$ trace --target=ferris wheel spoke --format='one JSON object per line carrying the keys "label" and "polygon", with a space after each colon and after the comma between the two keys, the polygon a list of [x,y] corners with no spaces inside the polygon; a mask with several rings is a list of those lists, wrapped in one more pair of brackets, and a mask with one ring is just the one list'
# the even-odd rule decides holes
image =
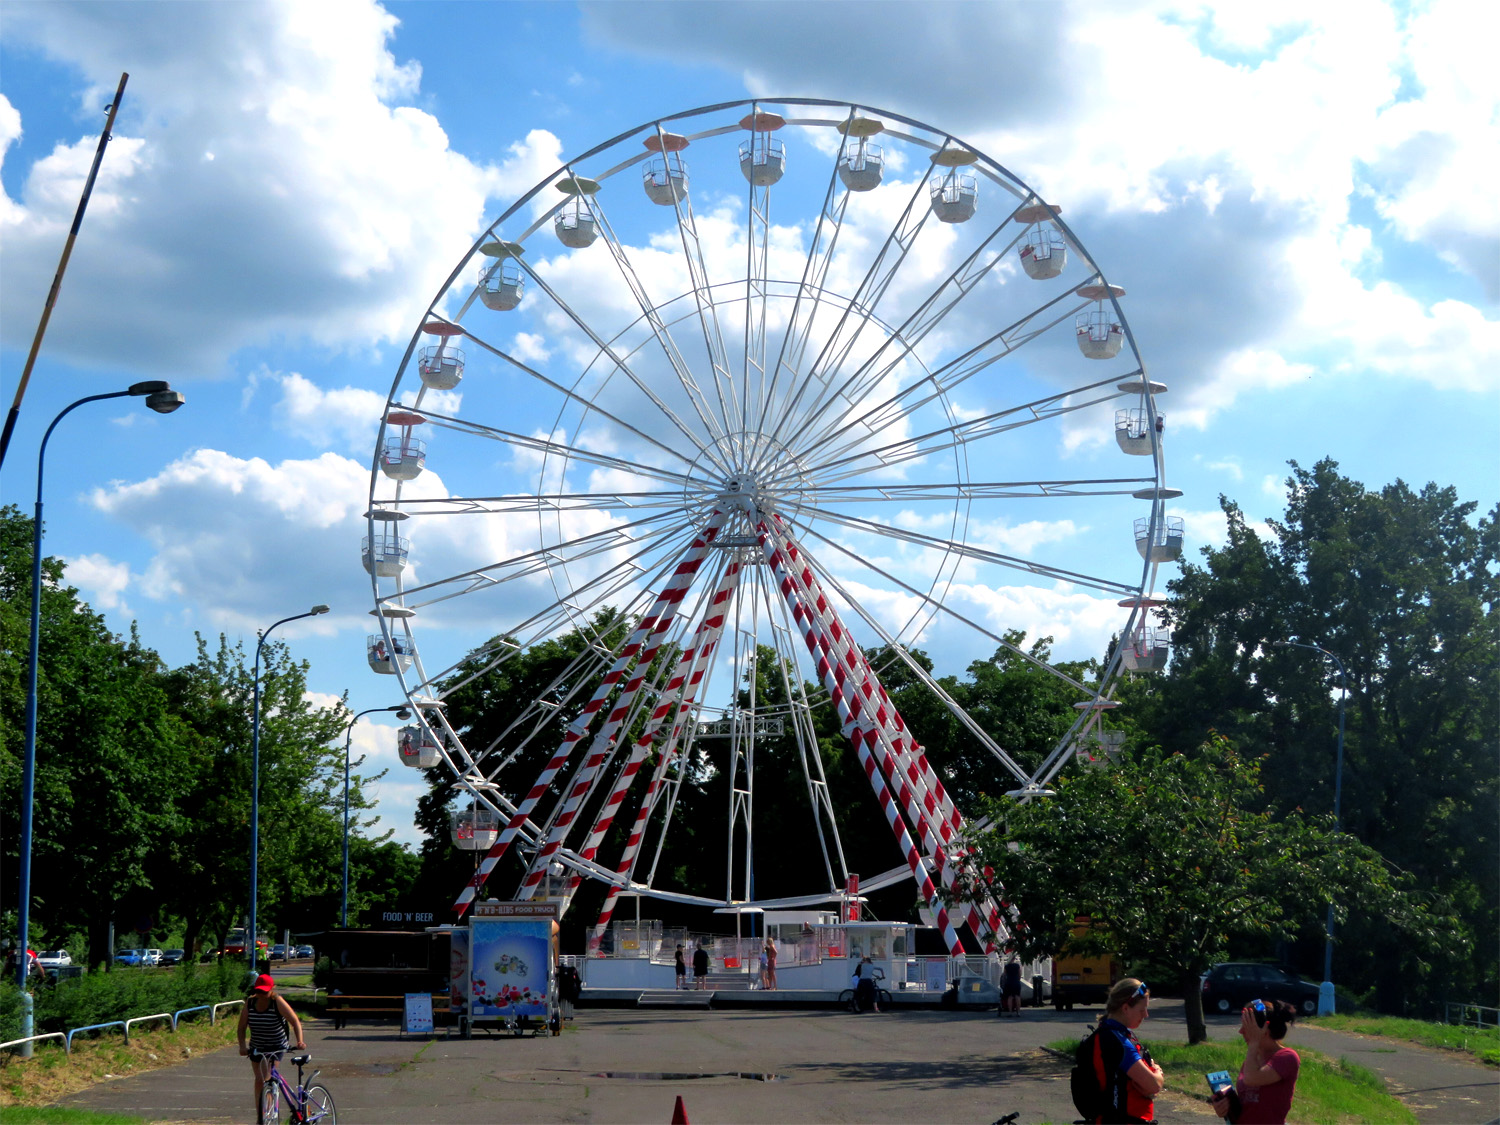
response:
{"label": "ferris wheel spoke", "polygon": [[[809,244],[800,282],[776,360],[771,366],[770,383],[753,426],[755,433],[765,433],[769,415],[774,404],[783,371],[796,380],[819,308],[825,280],[837,246],[850,193],[839,189],[838,171],[848,146],[848,133],[846,128],[829,175],[829,182]],[[856,118],[857,108],[851,107],[846,122]]]}
{"label": "ferris wheel spoke", "polygon": [[1075,395],[1094,391],[1116,382],[1113,378],[1041,398],[1027,403],[952,423],[917,435],[881,445],[845,452],[835,459],[819,460],[808,467],[822,479],[840,479],[860,475],[878,466],[889,467],[946,450],[965,446],[1009,431],[1026,427],[1091,408],[1119,397],[1118,388],[1084,399],[1074,399]]}
{"label": "ferris wheel spoke", "polygon": [[[465,337],[472,343],[562,396],[567,401],[581,406],[675,459],[691,465],[694,459],[667,443],[604,408],[596,401],[558,382],[466,328]],[[512,440],[507,432],[459,418],[432,414],[423,409],[421,413],[429,419],[439,419],[449,427],[484,435],[506,435],[505,440]]]}
{"label": "ferris wheel spoke", "polygon": [[[530,453],[562,457],[637,476],[642,476],[679,486],[709,484],[706,480],[590,449],[581,448],[575,444],[550,438],[542,438],[510,431],[455,417],[423,411],[422,418],[440,427],[501,442]],[[661,446],[676,457],[691,464],[691,460],[665,446]],[[412,409],[398,402],[393,408],[399,410]],[[653,439],[652,444],[661,445]]]}
{"label": "ferris wheel spoke", "polygon": [[407,499],[400,502],[400,510],[414,514],[449,515],[487,515],[529,513],[559,514],[594,511],[637,511],[655,509],[681,509],[683,502],[683,491],[674,491],[523,494],[484,497],[464,496]]}
{"label": "ferris wheel spoke", "polygon": [[833,550],[871,571],[920,600],[923,604],[965,625],[975,632],[1088,696],[1093,696],[1093,690],[975,621],[928,594],[894,576],[889,572],[832,539],[821,534],[813,527],[797,521],[805,537],[818,539]]}
{"label": "ferris wheel spoke", "polygon": [[[685,191],[680,199],[674,192],[673,207],[677,229],[704,344],[725,429],[733,433],[732,414],[725,395],[733,396],[733,378],[708,272],[703,255],[691,193]],[[664,157],[667,151],[665,131],[658,122],[657,137]]]}
{"label": "ferris wheel spoke", "polygon": [[[704,439],[683,422],[667,403],[626,362],[585,320],[522,259],[516,258],[518,266],[555,305],[593,344],[610,362],[683,436],[701,454],[708,449]],[[677,455],[691,462],[693,458]],[[590,403],[591,409],[598,404]]]}
{"label": "ferris wheel spoke", "polygon": [[[927,404],[946,397],[961,384],[1074,315],[1084,305],[1066,300],[1072,294],[1065,294],[1042,305],[984,341],[873,406],[866,407],[856,392],[845,397],[846,407],[834,418],[819,420],[816,430],[810,418],[795,437],[794,445],[830,449],[834,456],[905,420]],[[908,345],[896,357],[879,368],[867,385],[871,391],[911,353]],[[1118,376],[1089,385],[1096,388],[1120,381]],[[1084,387],[1042,401],[1060,401]]]}
{"label": "ferris wheel spoke", "polygon": [[[932,171],[930,166],[926,173],[918,179],[903,211],[894,224],[818,353],[783,410],[770,435],[773,443],[790,445],[784,429],[789,421],[820,416],[832,392],[832,381],[822,373],[839,371],[867,325],[873,318],[881,299],[895,278],[931,213],[927,200]],[[808,388],[815,388],[812,399],[805,406],[801,400]]]}
{"label": "ferris wheel spoke", "polygon": [[837,502],[908,502],[926,500],[981,500],[1130,495],[1155,479],[1150,477],[1070,480],[987,482],[951,482],[920,484],[864,485],[834,484],[808,486],[802,492],[822,505]]}
{"label": "ferris wheel spoke", "polygon": [[1136,594],[1137,587],[1102,578],[1050,566],[1015,556],[1010,556],[965,543],[948,540],[887,524],[845,515],[822,508],[803,508],[803,512],[851,529],[933,550],[1065,582],[1085,586],[1105,592],[1124,596]]}
{"label": "ferris wheel spoke", "polygon": [[[555,566],[576,563],[605,554],[634,548],[635,552],[614,568],[627,567],[638,572],[643,569],[638,561],[664,539],[682,535],[688,527],[676,512],[668,512],[600,530],[556,544],[535,548],[498,562],[409,586],[404,585],[396,592],[379,599],[382,605],[403,605],[412,610],[473,590],[488,588],[545,574]],[[409,599],[419,595],[439,595],[413,603]]]}
{"label": "ferris wheel spoke", "polygon": [[712,406],[672,337],[668,326],[648,294],[623,244],[616,234],[604,209],[594,197],[588,205],[599,223],[601,232],[618,271],[688,399],[707,433],[715,440],[725,437],[724,423],[713,411]]}

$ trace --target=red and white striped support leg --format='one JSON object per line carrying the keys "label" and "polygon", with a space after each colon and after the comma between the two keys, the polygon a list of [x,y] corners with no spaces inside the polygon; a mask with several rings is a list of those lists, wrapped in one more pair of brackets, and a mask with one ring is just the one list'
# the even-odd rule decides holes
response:
{"label": "red and white striped support leg", "polygon": [[[937,863],[941,882],[952,890],[961,878],[966,888],[978,885],[965,869],[964,854],[952,843],[964,823],[923,755],[918,766],[919,751],[904,722],[866,658],[837,616],[810,567],[802,561],[800,549],[779,515],[772,516],[780,546],[788,558],[788,570],[805,591],[822,635],[828,639],[836,674],[853,682],[853,688],[865,701],[882,733],[880,764],[922,840],[926,852]],[[984,894],[976,901],[966,896],[964,909],[969,926],[988,951],[994,949],[996,937],[1008,937],[995,904]]]}
{"label": "red and white striped support leg", "polygon": [[[871,720],[875,737],[869,744],[891,789],[895,789],[909,820],[914,824],[927,854],[933,859],[941,882],[952,891],[960,886],[951,853],[932,826],[934,801],[924,792],[907,758],[905,725],[857,646],[839,619],[810,568],[801,559],[795,543],[778,522],[779,544],[788,559],[787,572],[805,593],[804,611],[811,619],[802,623],[818,629],[819,643],[829,658],[835,675],[847,697],[856,698]],[[963,910],[976,939],[992,948],[993,927],[986,925],[978,906],[965,896]]]}
{"label": "red and white striped support leg", "polygon": [[858,697],[846,691],[820,638],[814,615],[804,609],[804,597],[787,570],[785,557],[764,520],[757,518],[756,529],[763,550],[794,620],[801,623],[809,650],[816,660],[819,676],[836,706],[844,732],[855,749],[872,788],[923,895],[938,922],[952,956],[962,956],[963,949],[925,864],[912,840],[879,770],[870,747],[879,740],[873,721],[866,714]]}
{"label": "red and white striped support leg", "polygon": [[587,704],[570,725],[558,750],[549,761],[454,903],[454,912],[461,918],[544,794],[552,780],[567,762],[577,744],[643,644],[658,628],[663,617],[670,623],[694,575],[704,559],[709,545],[721,529],[725,516],[724,510],[715,509],[684,555],[673,575],[618,655]]}
{"label": "red and white striped support leg", "polygon": [[[586,861],[594,858],[663,723],[670,717],[678,719],[691,707],[709,659],[722,635],[730,603],[738,586],[741,568],[739,562],[729,561],[704,618],[697,626],[692,643],[682,651],[664,692],[632,748],[579,853]],[[570,879],[566,894],[570,899],[582,880],[576,873]]]}

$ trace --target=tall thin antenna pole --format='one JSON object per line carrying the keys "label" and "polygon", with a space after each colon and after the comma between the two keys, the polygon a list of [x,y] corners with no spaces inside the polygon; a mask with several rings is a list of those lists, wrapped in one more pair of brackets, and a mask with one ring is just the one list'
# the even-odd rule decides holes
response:
{"label": "tall thin antenna pole", "polygon": [[129,73],[122,73],[114,100],[107,108],[107,121],[99,140],[94,159],[68,236],[43,311],[13,402],[0,435],[0,465],[2,465],[11,439],[25,392],[60,289],[61,282],[69,261],[92,192],[123,96]]}

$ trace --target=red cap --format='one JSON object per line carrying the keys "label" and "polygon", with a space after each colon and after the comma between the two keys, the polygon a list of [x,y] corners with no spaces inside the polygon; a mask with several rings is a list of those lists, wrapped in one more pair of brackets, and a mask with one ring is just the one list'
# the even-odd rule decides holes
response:
{"label": "red cap", "polygon": [[251,990],[262,991],[271,991],[275,986],[275,980],[270,974],[261,974],[257,978]]}

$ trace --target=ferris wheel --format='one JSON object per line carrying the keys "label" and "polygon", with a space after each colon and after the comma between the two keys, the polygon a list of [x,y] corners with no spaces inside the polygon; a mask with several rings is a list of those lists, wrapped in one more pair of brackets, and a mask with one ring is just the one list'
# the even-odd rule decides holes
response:
{"label": "ferris wheel", "polygon": [[[1158,568],[1181,555],[1183,522],[1167,515],[1161,413],[1124,311],[1126,292],[1091,256],[1051,202],[969,144],[902,115],[846,103],[793,98],[709,106],[644,124],[570,160],[505,208],[458,263],[422,318],[396,374],[377,436],[363,553],[380,625],[367,644],[371,669],[397,677],[417,717],[399,743],[403,764],[447,768],[462,798],[452,820],[455,845],[484,855],[455,905],[460,915],[502,857],[520,855],[525,872],[515,897],[553,896],[566,909],[584,878],[607,885],[600,934],[622,893],[713,906],[802,906],[839,900],[850,887],[836,813],[847,797],[830,784],[813,724],[814,709],[832,705],[891,830],[893,867],[861,889],[912,879],[955,951],[964,925],[988,942],[1005,929],[1000,904],[982,897],[948,911],[940,888],[961,882],[963,816],[881,683],[892,669],[920,680],[1029,800],[1073,758],[1098,759],[1112,744],[1105,720],[1118,673],[1159,671],[1168,659],[1167,632],[1151,624]],[[1041,762],[1021,762],[953,699],[937,678],[1005,648],[1043,668],[1076,695],[1074,725]],[[773,902],[754,898],[755,748],[773,738],[793,742],[819,844],[806,860],[806,893]],[[656,877],[685,767],[695,753],[711,764],[728,806],[729,860],[722,896],[693,895]],[[1085,598],[1114,612],[1120,641],[1098,677],[1083,683],[1006,638],[1026,607]],[[475,731],[449,713],[453,694],[503,675],[531,647],[568,633],[584,639],[564,668],[498,730]],[[600,851],[617,820],[630,825],[622,855]],[[919,643],[942,667],[932,674],[908,651]]]}

